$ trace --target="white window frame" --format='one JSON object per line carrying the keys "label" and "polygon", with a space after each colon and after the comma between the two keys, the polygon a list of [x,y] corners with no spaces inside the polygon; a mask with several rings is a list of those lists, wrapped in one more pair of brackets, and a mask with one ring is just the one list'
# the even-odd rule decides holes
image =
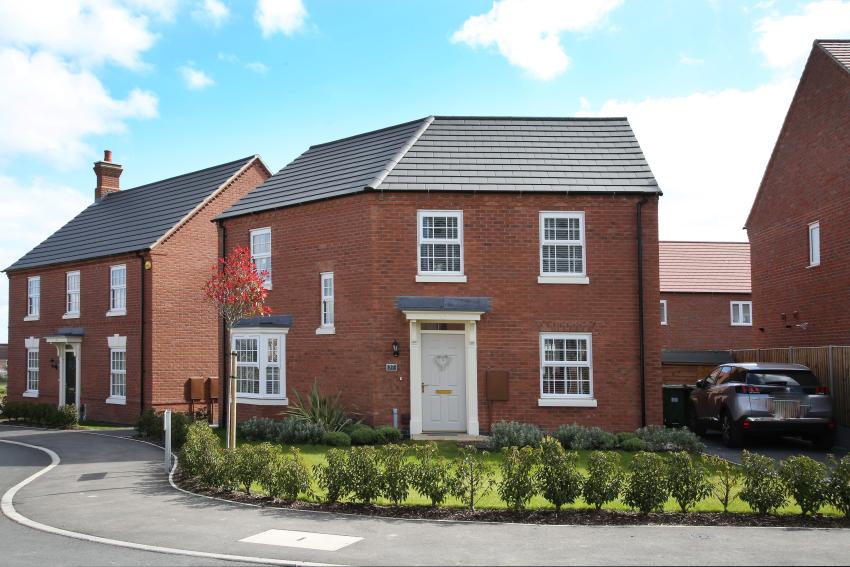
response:
{"label": "white window frame", "polygon": [[28,397],[37,398],[39,394],[40,383],[39,338],[31,337],[25,340],[26,356],[26,376],[25,381],[26,390],[22,393],[23,397]]}
{"label": "white window frame", "polygon": [[39,319],[40,313],[40,276],[32,276],[27,278],[27,315],[24,319],[24,321],[34,321]]}
{"label": "white window frame", "polygon": [[[104,401],[108,404],[121,405],[126,405],[127,379],[127,352],[126,348],[127,340],[127,336],[120,336],[116,334],[107,338],[109,350],[109,397]],[[124,366],[123,370],[116,370],[114,366],[114,356],[119,353],[123,354],[124,362]],[[123,394],[115,394],[115,381],[116,377],[123,377]]]}
{"label": "white window frame", "polygon": [[[239,367],[250,366],[258,368],[259,378],[258,393],[236,393],[238,403],[244,403],[256,405],[288,405],[288,400],[286,396],[286,336],[289,329],[281,328],[270,329],[266,328],[240,328],[233,333],[231,345],[232,351],[236,352],[236,340],[249,339],[257,340],[257,346],[258,350],[257,363],[248,363],[237,361],[237,375]],[[277,366],[279,370],[280,387],[278,394],[267,394],[267,368]],[[269,361],[268,339],[277,339],[278,352],[277,363]]]}
{"label": "white window frame", "polygon": [[[753,313],[752,312],[752,301],[730,301],[730,324],[733,326],[752,326]],[[743,311],[743,306],[747,306],[749,311],[749,322],[744,322]],[[738,322],[735,321],[735,307],[738,306],[738,309],[740,321]]]}
{"label": "white window frame", "polygon": [[661,320],[660,324],[663,326],[668,326],[668,300],[660,300]]}
{"label": "white window frame", "polygon": [[[81,280],[80,271],[74,271],[66,272],[66,311],[62,319],[79,318],[81,305]],[[76,288],[71,287],[75,281]]]}
{"label": "white window frame", "polygon": [[[586,247],[586,236],[585,213],[581,211],[540,211],[539,216],[539,270],[538,283],[543,284],[589,284],[589,279],[587,275]],[[544,248],[548,245],[562,245],[581,246],[582,272],[544,272]],[[549,218],[567,218],[578,219],[580,224],[580,241],[566,240],[554,240],[546,239],[545,230],[545,221]]]}
{"label": "white window frame", "polygon": [[[122,265],[110,266],[110,308],[105,316],[125,316],[127,312],[126,310],[127,292],[127,270],[126,265]],[[115,284],[115,275],[119,272],[123,272],[123,284]],[[117,292],[122,292],[120,296],[123,297],[123,303],[119,306],[116,301]]]}
{"label": "white window frame", "polygon": [[[262,228],[252,229],[250,232],[250,249],[251,259],[256,265],[256,258],[268,259],[268,265],[267,269],[268,273],[264,281],[264,285],[265,289],[270,290],[272,289],[272,274],[273,270],[272,263],[272,242],[271,227],[264,227]],[[269,248],[268,252],[256,254],[254,248],[254,240],[255,236],[262,235],[266,233],[269,237]]]}
{"label": "white window frame", "polygon": [[815,267],[821,265],[821,242],[819,221],[808,224],[809,256],[809,267]]}
{"label": "white window frame", "polygon": [[[594,398],[592,339],[592,333],[540,333],[538,345],[540,366],[539,375],[539,389],[540,397],[538,401],[538,406],[583,407],[597,407],[597,402]],[[544,393],[543,382],[546,366],[580,367],[588,369],[589,393],[585,394],[560,394]],[[563,340],[585,340],[587,347],[587,361],[574,361],[554,362],[545,360],[545,342],[550,339]]]}
{"label": "white window frame", "polygon": [[[417,273],[415,281],[421,282],[466,283],[467,279],[465,274],[464,255],[463,210],[417,210],[417,253],[416,257],[417,265]],[[460,244],[459,271],[422,271],[422,246],[426,244]],[[426,217],[444,217],[457,219],[457,238],[449,239],[432,239],[423,237],[423,222]]]}
{"label": "white window frame", "polygon": [[[320,325],[315,334],[335,334],[335,322],[334,305],[335,285],[333,272],[324,272],[320,274],[320,294],[321,298],[320,305]],[[326,282],[330,282],[330,293],[327,293]]]}

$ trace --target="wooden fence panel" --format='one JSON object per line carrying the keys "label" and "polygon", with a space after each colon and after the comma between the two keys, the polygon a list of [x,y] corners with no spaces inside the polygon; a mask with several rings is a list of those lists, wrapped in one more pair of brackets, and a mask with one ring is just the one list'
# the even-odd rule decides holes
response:
{"label": "wooden fence panel", "polygon": [[813,370],[823,385],[829,386],[834,400],[835,418],[838,423],[845,426],[850,426],[850,346],[822,346],[820,347],[798,347],[736,350],[731,352],[733,360],[737,362],[768,362],[804,364]]}

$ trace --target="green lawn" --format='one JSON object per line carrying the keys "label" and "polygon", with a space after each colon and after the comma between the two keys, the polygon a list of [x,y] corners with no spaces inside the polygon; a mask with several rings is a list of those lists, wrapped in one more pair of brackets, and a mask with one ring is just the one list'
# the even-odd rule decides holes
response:
{"label": "green lawn", "polygon": [[[313,465],[325,462],[325,455],[329,447],[321,445],[300,445],[298,447],[304,460],[311,472]],[[500,500],[494,486],[490,494],[484,497],[476,507],[480,508],[503,509],[507,506]],[[709,498],[699,503],[693,510],[700,512],[722,512],[722,506],[716,498]],[[437,442],[440,453],[447,458],[456,457],[459,453],[458,445],[453,442]],[[502,456],[497,452],[490,452],[485,459],[493,465],[497,482],[500,477],[499,466]],[[555,508],[541,496],[536,496],[529,504],[528,508],[553,509]],[[430,501],[412,490],[406,504],[411,505],[429,505]],[[730,512],[750,512],[749,506],[736,498],[730,505]],[[586,474],[587,461],[590,451],[579,451],[579,468]],[[619,500],[605,505],[604,509],[625,511],[630,509]],[[800,514],[800,508],[795,505],[787,505],[779,509],[779,514]],[[634,454],[618,450],[624,468],[628,468]],[[665,511],[676,512],[681,509],[671,498],[665,505]],[[833,506],[825,506],[820,513],[832,515],[841,515]],[[449,507],[463,507],[457,499],[450,497],[445,504]],[[571,507],[577,509],[592,508],[580,499]],[[263,493],[262,488],[257,485],[252,487],[252,492]],[[380,505],[390,503],[382,498],[375,502]],[[422,442],[405,441],[404,444],[413,446]],[[216,430],[223,444],[224,431]],[[246,441],[240,438],[236,443],[257,443]],[[321,493],[314,481],[313,491]]]}
{"label": "green lawn", "polygon": [[7,382],[2,380],[0,380],[0,398],[6,395],[7,391]]}

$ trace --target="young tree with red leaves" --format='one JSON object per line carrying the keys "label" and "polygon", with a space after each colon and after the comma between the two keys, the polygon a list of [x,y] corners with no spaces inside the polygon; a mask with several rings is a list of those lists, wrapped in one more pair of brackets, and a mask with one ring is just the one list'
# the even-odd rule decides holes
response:
{"label": "young tree with red leaves", "polygon": [[[265,303],[268,292],[263,285],[267,276],[267,271],[258,273],[247,247],[236,247],[228,256],[219,259],[210,278],[204,285],[204,296],[215,305],[220,316],[224,321],[228,330],[228,341],[232,342],[233,327],[241,320],[252,317],[269,315],[272,311]],[[229,388],[227,413],[228,417],[228,447],[235,448],[235,404],[231,400],[235,397],[231,394],[235,387],[235,380],[232,379]]]}

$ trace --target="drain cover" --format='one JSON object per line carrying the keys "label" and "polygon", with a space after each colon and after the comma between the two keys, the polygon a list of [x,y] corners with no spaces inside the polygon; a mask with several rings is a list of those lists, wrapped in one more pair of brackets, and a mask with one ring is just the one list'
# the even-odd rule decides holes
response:
{"label": "drain cover", "polygon": [[102,472],[98,473],[86,473],[81,475],[78,479],[78,481],[84,481],[101,480],[105,478],[107,474],[106,472]]}

